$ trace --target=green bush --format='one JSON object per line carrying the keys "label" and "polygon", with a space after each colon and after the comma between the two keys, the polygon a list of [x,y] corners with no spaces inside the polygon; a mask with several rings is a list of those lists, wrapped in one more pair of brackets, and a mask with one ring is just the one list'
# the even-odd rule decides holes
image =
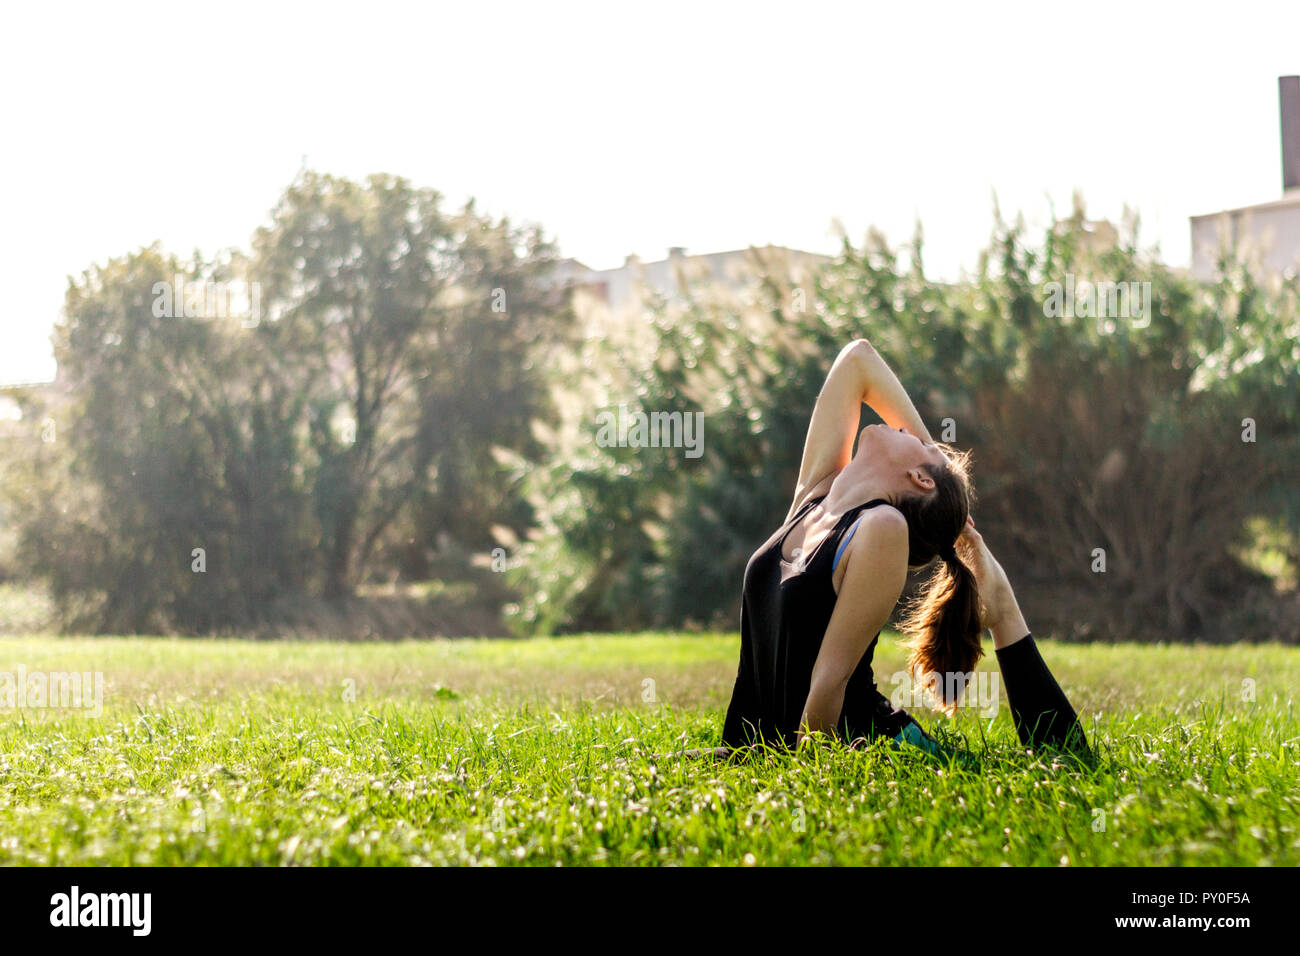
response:
{"label": "green bush", "polygon": [[[750,302],[717,285],[693,288],[683,301],[653,303],[651,334],[637,349],[595,349],[582,363],[617,384],[570,420],[576,436],[529,480],[542,521],[516,578],[523,594],[546,593],[546,613],[525,601],[517,618],[524,629],[735,625],[744,564],[788,510],[814,397],[837,350],[854,337],[868,337],[896,369],[935,436],[974,450],[978,521],[1012,576],[1034,628],[1069,638],[1221,640],[1298,637],[1295,591],[1249,554],[1264,522],[1275,567],[1295,567],[1298,510],[1294,480],[1300,426],[1295,399],[1300,383],[1300,330],[1296,279],[1258,283],[1247,266],[1226,255],[1216,282],[1200,283],[1138,246],[1135,221],[1113,242],[1102,241],[1078,208],[1031,244],[1022,225],[999,222],[975,275],[951,284],[926,278],[920,236],[901,252],[873,232],[860,250],[845,240],[841,256],[814,277],[798,277],[781,263],[756,260]],[[666,448],[597,448],[593,424],[600,407],[622,400],[647,411],[702,410],[706,421],[705,455],[693,462]],[[1126,318],[1120,296],[1088,309],[1085,283],[1135,283]],[[1062,300],[1070,283],[1078,294],[1069,310]]]}

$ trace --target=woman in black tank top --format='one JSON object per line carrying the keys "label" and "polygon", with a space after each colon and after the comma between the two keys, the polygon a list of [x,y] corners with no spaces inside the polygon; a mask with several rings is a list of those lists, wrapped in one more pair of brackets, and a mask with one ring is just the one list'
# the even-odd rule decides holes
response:
{"label": "woman in black tank top", "polygon": [[[988,551],[969,516],[973,499],[965,455],[933,442],[900,383],[869,343],[858,339],[840,352],[817,399],[807,437],[795,496],[785,522],[750,558],[743,578],[740,663],[722,734],[723,752],[757,743],[790,747],[813,734],[832,734],[852,743],[884,736],[934,750],[939,747],[906,712],[893,706],[877,687],[870,663],[880,632],[900,598],[908,570],[939,560],[939,565],[902,624],[911,650],[909,669],[916,678],[933,679],[937,706],[951,714],[957,703],[955,674],[969,674],[982,656],[981,628],[990,627],[1014,723],[1022,742],[1088,750],[1077,717],[1039,655],[1001,567]],[[856,431],[863,402],[886,422]]]}

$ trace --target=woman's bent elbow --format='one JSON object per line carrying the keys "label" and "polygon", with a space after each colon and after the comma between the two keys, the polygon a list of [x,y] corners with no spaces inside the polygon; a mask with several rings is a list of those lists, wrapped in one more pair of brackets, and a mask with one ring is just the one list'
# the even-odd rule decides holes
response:
{"label": "woman's bent elbow", "polygon": [[874,354],[875,350],[870,341],[864,338],[858,338],[853,340],[844,347],[842,354],[846,356],[857,357],[866,357]]}

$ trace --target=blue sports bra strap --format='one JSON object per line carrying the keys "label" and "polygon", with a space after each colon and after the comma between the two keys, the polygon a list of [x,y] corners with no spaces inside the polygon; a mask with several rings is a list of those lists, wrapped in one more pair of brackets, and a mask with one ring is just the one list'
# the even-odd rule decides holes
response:
{"label": "blue sports bra strap", "polygon": [[[842,539],[836,551],[832,565],[832,573],[836,569],[843,552],[856,531],[862,516],[860,513],[854,520],[846,535]],[[888,504],[887,500],[880,498],[876,498],[858,507],[864,511],[879,504]]]}

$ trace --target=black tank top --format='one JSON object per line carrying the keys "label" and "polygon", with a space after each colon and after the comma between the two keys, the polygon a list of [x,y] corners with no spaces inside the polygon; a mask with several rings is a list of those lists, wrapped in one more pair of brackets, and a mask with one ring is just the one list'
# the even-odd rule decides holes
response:
{"label": "black tank top", "polygon": [[[812,671],[837,599],[832,582],[833,558],[843,538],[863,511],[888,502],[877,498],[848,510],[810,556],[803,559],[802,569],[782,557],[782,546],[789,533],[825,495],[810,499],[752,555],[745,569],[742,594],[740,663],[732,697],[724,723],[722,743],[734,748],[761,740],[773,745],[794,746],[809,691]],[[871,662],[880,633],[876,633],[848,683],[837,730],[846,740],[898,734],[911,719],[876,688]]]}

